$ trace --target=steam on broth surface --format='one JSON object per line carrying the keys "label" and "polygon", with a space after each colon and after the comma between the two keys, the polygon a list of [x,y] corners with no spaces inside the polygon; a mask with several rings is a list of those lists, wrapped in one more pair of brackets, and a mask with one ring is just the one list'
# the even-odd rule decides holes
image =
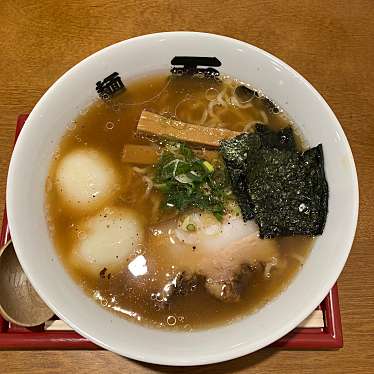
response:
{"label": "steam on broth surface", "polygon": [[[104,307],[132,320],[157,327],[187,329],[205,328],[231,321],[259,308],[285,288],[303,263],[310,250],[313,239],[309,236],[291,236],[260,240],[254,219],[244,222],[229,186],[222,186],[224,207],[223,213],[218,214],[217,206],[208,204],[206,209],[200,209],[196,204],[181,211],[163,206],[165,201],[162,188],[155,175],[158,167],[143,162],[144,152],[133,162],[124,162],[124,145],[150,145],[159,159],[165,146],[171,154],[181,152],[182,144],[139,136],[136,130],[143,109],[180,121],[201,126],[226,129],[237,132],[254,132],[256,123],[264,124],[275,132],[293,125],[283,112],[252,90],[241,86],[239,82],[229,78],[219,80],[159,75],[138,80],[128,85],[127,90],[108,102],[96,101],[68,127],[52,162],[47,182],[46,205],[51,234],[58,252],[66,268],[87,294]],[[191,162],[203,161],[198,165],[207,167],[207,183],[216,183],[208,174],[225,168],[216,151],[208,150],[204,157],[205,148],[200,146]],[[296,136],[297,147],[302,150],[302,140]]]}

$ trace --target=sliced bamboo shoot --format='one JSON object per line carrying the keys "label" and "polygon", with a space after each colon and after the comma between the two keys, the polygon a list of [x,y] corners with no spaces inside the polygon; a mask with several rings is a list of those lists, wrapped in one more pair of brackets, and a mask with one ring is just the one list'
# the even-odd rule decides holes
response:
{"label": "sliced bamboo shoot", "polygon": [[212,128],[186,123],[161,116],[144,110],[142,113],[138,123],[137,130],[139,132],[157,136],[168,137],[196,144],[201,144],[213,147],[218,147],[220,141],[238,136],[239,132],[218,128]]}

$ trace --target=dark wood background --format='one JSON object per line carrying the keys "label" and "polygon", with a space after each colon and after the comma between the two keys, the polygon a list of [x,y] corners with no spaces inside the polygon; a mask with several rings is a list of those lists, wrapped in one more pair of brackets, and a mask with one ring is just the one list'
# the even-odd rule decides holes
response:
{"label": "dark wood background", "polygon": [[338,351],[283,351],[266,349],[251,355],[218,365],[193,368],[175,368],[147,365],[114,355],[108,352],[63,351],[51,352],[0,352],[0,372],[5,373],[123,373],[179,372],[192,373],[374,373],[374,204],[374,41],[374,0],[293,0],[190,1],[134,0],[127,1],[81,0],[62,1],[52,0],[0,0],[0,200],[1,214],[4,201],[7,170],[11,152],[17,114],[29,112],[48,87],[64,72],[90,54],[113,43],[138,35],[162,31],[189,30],[223,34],[246,41],[266,50],[287,62],[311,82],[324,97],[337,115],[351,144],[357,167],[360,187],[360,214],[356,238],[347,264],[339,280],[344,336],[344,348]]}

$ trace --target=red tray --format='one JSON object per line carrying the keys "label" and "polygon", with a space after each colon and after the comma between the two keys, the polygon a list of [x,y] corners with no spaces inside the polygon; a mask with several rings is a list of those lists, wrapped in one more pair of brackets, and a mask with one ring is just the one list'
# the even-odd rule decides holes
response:
{"label": "red tray", "polygon": [[[317,309],[323,313],[323,321],[319,328],[309,327],[297,328],[272,344],[271,346],[286,349],[337,349],[343,347],[343,341],[337,285],[335,285]],[[101,348],[73,331],[44,331],[44,324],[33,328],[24,328],[8,322],[0,317],[0,349],[31,349],[35,350],[58,349],[99,349]],[[5,210],[0,237],[0,247],[10,240],[10,236]],[[28,115],[19,115],[17,123],[15,139],[17,138],[26,120]]]}

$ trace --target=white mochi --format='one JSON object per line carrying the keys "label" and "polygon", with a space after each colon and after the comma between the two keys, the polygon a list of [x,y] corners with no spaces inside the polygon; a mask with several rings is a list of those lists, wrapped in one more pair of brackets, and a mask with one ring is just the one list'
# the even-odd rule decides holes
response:
{"label": "white mochi", "polygon": [[106,208],[98,214],[87,219],[81,224],[76,245],[73,249],[70,259],[73,265],[86,273],[95,277],[99,277],[101,271],[105,268],[104,275],[112,274],[124,269],[129,259],[133,257],[142,244],[144,239],[144,227],[135,212],[130,209],[122,208]]}
{"label": "white mochi", "polygon": [[76,149],[66,155],[58,164],[55,177],[57,188],[60,195],[69,207],[81,212],[86,213],[102,207],[113,195],[115,190],[115,186],[118,182],[118,176],[114,167],[110,159],[96,150],[90,149]]}

